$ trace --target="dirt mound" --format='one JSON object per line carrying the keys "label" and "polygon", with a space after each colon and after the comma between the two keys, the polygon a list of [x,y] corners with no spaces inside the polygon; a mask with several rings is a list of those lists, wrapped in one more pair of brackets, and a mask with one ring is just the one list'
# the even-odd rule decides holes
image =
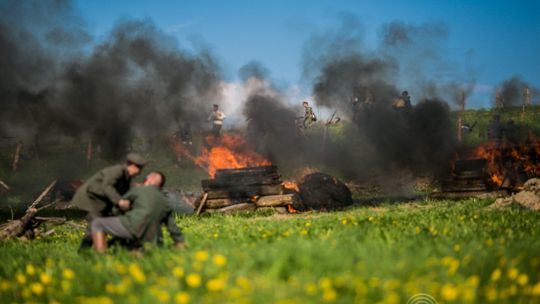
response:
{"label": "dirt mound", "polygon": [[323,173],[313,173],[304,177],[303,182],[300,183],[299,187],[303,210],[333,210],[349,206],[353,204],[352,195],[350,190],[346,185],[330,175]]}
{"label": "dirt mound", "polygon": [[534,178],[527,181],[524,185],[524,190],[510,197],[506,198],[500,198],[496,200],[494,204],[490,205],[490,208],[500,208],[507,207],[513,204],[517,204],[525,208],[532,210],[540,210],[540,179]]}

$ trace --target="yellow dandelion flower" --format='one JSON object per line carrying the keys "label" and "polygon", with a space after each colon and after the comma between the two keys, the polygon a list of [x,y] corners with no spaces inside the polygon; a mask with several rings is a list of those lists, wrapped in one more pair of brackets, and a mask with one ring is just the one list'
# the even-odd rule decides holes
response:
{"label": "yellow dandelion flower", "polygon": [[478,276],[474,275],[473,275],[469,277],[466,282],[467,285],[476,287],[477,285],[478,287],[479,281],[480,281]]}
{"label": "yellow dandelion flower", "polygon": [[209,256],[209,253],[206,251],[200,250],[195,252],[195,259],[198,261],[204,262],[204,261],[208,260]]}
{"label": "yellow dandelion flower", "polygon": [[17,272],[16,276],[15,276],[17,281],[20,285],[24,285],[26,282],[26,278],[22,273],[18,272]]}
{"label": "yellow dandelion flower", "polygon": [[221,278],[216,278],[208,281],[206,285],[207,289],[212,292],[222,291],[225,285],[225,280]]}
{"label": "yellow dandelion flower", "polygon": [[240,287],[241,289],[246,290],[250,290],[251,288],[251,284],[249,280],[245,277],[241,276],[236,279],[236,285]]}
{"label": "yellow dandelion flower", "polygon": [[47,268],[53,268],[54,264],[54,261],[52,259],[48,258],[47,258],[45,263]]}
{"label": "yellow dandelion flower", "polygon": [[5,291],[11,288],[11,285],[9,281],[4,279],[0,283],[0,289],[4,291]]}
{"label": "yellow dandelion flower", "polygon": [[27,288],[23,288],[22,293],[21,291],[21,296],[24,298],[29,298],[31,295],[31,290]]}
{"label": "yellow dandelion flower", "polygon": [[226,265],[227,261],[227,258],[225,256],[221,255],[214,255],[213,258],[213,263],[217,266],[221,266],[219,267]]}
{"label": "yellow dandelion flower", "polygon": [[513,296],[517,294],[518,289],[516,285],[514,284],[513,284],[509,287],[508,287],[507,291],[509,295]]}
{"label": "yellow dandelion flower", "polygon": [[175,303],[180,304],[184,304],[189,302],[190,301],[190,297],[188,293],[184,292],[180,292],[176,293],[176,294],[174,298],[175,302]]}
{"label": "yellow dandelion flower", "polygon": [[31,264],[27,264],[26,267],[26,273],[31,276],[35,274],[36,271],[35,270],[34,266]]}
{"label": "yellow dandelion flower", "polygon": [[518,269],[517,269],[513,267],[509,269],[507,275],[510,280],[514,280],[518,277],[519,273]]}
{"label": "yellow dandelion flower", "polygon": [[355,287],[355,291],[358,296],[363,296],[367,294],[368,290],[368,289],[367,285],[363,282],[359,280],[356,284]]}
{"label": "yellow dandelion flower", "polygon": [[415,228],[415,232],[416,234],[420,234],[421,230],[421,228],[417,226]]}
{"label": "yellow dandelion flower", "polygon": [[328,302],[336,300],[337,296],[337,295],[336,291],[332,288],[328,288],[323,291],[323,295],[322,296],[323,300]]}
{"label": "yellow dandelion flower", "polygon": [[174,267],[172,271],[174,277],[176,278],[180,278],[184,276],[184,272],[185,273],[183,268],[179,267]]}
{"label": "yellow dandelion flower", "polygon": [[332,283],[331,279],[324,277],[319,280],[319,284],[320,288],[325,289],[331,288],[332,287]]}
{"label": "yellow dandelion flower", "polygon": [[105,286],[105,291],[108,293],[115,293],[116,289],[114,285],[109,283],[108,282]]}
{"label": "yellow dandelion flower", "polygon": [[123,275],[127,273],[127,269],[125,265],[121,263],[116,263],[115,262],[114,267],[117,273]]}
{"label": "yellow dandelion flower", "polygon": [[70,282],[66,280],[62,280],[61,282],[61,286],[62,290],[66,293],[67,292],[71,289],[71,284]]}
{"label": "yellow dandelion flower", "polygon": [[401,301],[399,294],[395,292],[390,292],[386,297],[384,301],[384,303],[395,304],[396,304],[400,303],[400,299]]}
{"label": "yellow dandelion flower", "polygon": [[448,301],[454,301],[458,296],[458,290],[454,285],[450,284],[445,284],[441,289],[441,294],[442,298]]}
{"label": "yellow dandelion flower", "polygon": [[540,296],[540,282],[537,283],[533,286],[531,290],[531,294],[534,296]]}
{"label": "yellow dandelion flower", "polygon": [[70,280],[74,278],[75,276],[75,275],[74,271],[69,268],[65,268],[63,271],[63,278]]}
{"label": "yellow dandelion flower", "polygon": [[170,300],[170,296],[167,291],[161,290],[162,289],[153,288],[151,291],[152,294],[161,302],[167,302]]}
{"label": "yellow dandelion flower", "polygon": [[310,227],[311,226],[311,222],[307,222],[306,224],[305,222],[305,227]]}
{"label": "yellow dandelion flower", "polygon": [[301,230],[300,234],[303,235],[307,235],[308,233],[309,232],[305,229]]}
{"label": "yellow dandelion flower", "polygon": [[40,274],[40,281],[44,284],[46,285],[51,283],[52,279],[51,276],[44,272]]}
{"label": "yellow dandelion flower", "polygon": [[136,282],[140,283],[144,283],[146,278],[144,273],[137,264],[132,263],[128,266],[128,270],[131,275]]}
{"label": "yellow dandelion flower", "polygon": [[347,225],[348,222],[346,218],[345,218],[341,220],[342,225]]}
{"label": "yellow dandelion flower", "polygon": [[43,285],[39,283],[32,283],[30,286],[30,291],[36,295],[41,295],[43,293],[44,289]]}
{"label": "yellow dandelion flower", "polygon": [[453,249],[455,252],[459,252],[461,250],[461,246],[459,244],[455,244],[453,247]]}
{"label": "yellow dandelion flower", "polygon": [[318,292],[317,291],[318,289],[316,284],[311,282],[308,282],[304,287],[305,292],[309,295],[313,295]]}
{"label": "yellow dandelion flower", "polygon": [[525,274],[520,274],[517,279],[518,284],[522,286],[526,285],[527,284],[529,279],[527,275]]}
{"label": "yellow dandelion flower", "polygon": [[190,273],[186,278],[186,282],[190,287],[195,288],[199,287],[201,284],[201,282],[202,280],[200,275],[196,273]]}
{"label": "yellow dandelion flower", "polygon": [[494,282],[499,280],[501,276],[501,270],[497,268],[497,269],[494,270],[491,275],[491,280],[494,281]]}
{"label": "yellow dandelion flower", "polygon": [[498,293],[497,289],[493,287],[489,287],[485,292],[486,299],[490,302],[492,302],[496,301],[498,297]]}
{"label": "yellow dandelion flower", "polygon": [[475,299],[475,289],[473,288],[465,288],[459,291],[461,292],[463,301],[467,303],[473,303]]}

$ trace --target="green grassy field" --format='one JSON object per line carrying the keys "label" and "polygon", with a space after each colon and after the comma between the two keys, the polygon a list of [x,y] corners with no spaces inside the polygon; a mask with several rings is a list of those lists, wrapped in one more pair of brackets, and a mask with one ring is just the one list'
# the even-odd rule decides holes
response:
{"label": "green grassy field", "polygon": [[[385,203],[374,206],[359,206],[340,212],[279,215],[255,213],[234,216],[178,217],[190,247],[181,251],[171,248],[153,248],[139,258],[121,250],[105,256],[88,253],[79,255],[76,251],[83,231],[66,226],[58,227],[52,236],[29,241],[13,240],[0,243],[0,303],[34,302],[39,303],[213,303],[218,302],[231,303],[406,303],[413,295],[427,293],[440,303],[476,303],[489,302],[512,303],[540,303],[540,213],[516,208],[493,210],[485,207],[493,201],[466,200],[458,202],[440,201],[426,201]],[[60,145],[44,145],[38,153],[26,146],[19,171],[11,172],[12,146],[0,150],[0,178],[14,188],[11,193],[0,197],[0,217],[2,221],[11,216],[9,208],[19,209],[16,217],[57,175],[67,179],[86,178],[109,163],[97,158],[86,164],[84,142]],[[159,169],[168,176],[168,187],[200,192],[200,180],[207,177],[205,171],[190,164],[178,163],[166,139],[154,139],[154,145],[141,150],[152,163],[146,170]],[[472,146],[485,140],[485,130],[493,114],[500,113],[504,122],[510,118],[530,130],[540,134],[540,107],[534,107],[522,118],[520,109],[466,111],[463,120],[469,123],[478,122],[475,131],[463,138],[465,143]],[[330,128],[330,136],[336,140],[345,140],[343,126]],[[82,214],[72,212],[61,214],[77,220]],[[45,210],[39,215],[61,215],[53,210]],[[353,193],[358,202],[370,200]],[[329,168],[324,168],[325,172],[336,174]]]}
{"label": "green grassy field", "polygon": [[372,206],[359,206],[341,212],[274,215],[255,213],[233,216],[189,217],[177,218],[190,247],[182,250],[172,248],[168,239],[165,249],[151,248],[140,258],[121,251],[102,256],[92,253],[77,254],[76,249],[82,232],[66,226],[52,237],[28,241],[13,240],[0,243],[0,296],[2,303],[36,302],[43,303],[260,303],[406,303],[409,298],[420,293],[430,294],[439,303],[474,303],[489,302],[512,303],[540,303],[540,213],[515,208],[496,210],[485,208],[491,201],[468,200],[459,202],[433,201]]}

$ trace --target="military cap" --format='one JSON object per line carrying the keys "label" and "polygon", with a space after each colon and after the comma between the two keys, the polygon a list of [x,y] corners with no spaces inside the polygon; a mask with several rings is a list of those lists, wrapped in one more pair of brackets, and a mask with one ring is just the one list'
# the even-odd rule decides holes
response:
{"label": "military cap", "polygon": [[126,156],[126,160],[136,165],[141,167],[146,165],[147,163],[146,159],[142,156],[140,154],[134,153],[130,153]]}

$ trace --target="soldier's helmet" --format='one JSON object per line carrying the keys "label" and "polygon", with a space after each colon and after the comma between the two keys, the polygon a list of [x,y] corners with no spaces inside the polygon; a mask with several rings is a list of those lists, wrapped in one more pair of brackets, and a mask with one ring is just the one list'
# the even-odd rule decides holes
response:
{"label": "soldier's helmet", "polygon": [[402,94],[402,96],[408,96],[408,91],[403,91]]}
{"label": "soldier's helmet", "polygon": [[147,160],[142,156],[140,154],[134,153],[129,153],[126,157],[126,161],[130,163],[134,164],[140,167],[142,167],[146,165],[147,164]]}

